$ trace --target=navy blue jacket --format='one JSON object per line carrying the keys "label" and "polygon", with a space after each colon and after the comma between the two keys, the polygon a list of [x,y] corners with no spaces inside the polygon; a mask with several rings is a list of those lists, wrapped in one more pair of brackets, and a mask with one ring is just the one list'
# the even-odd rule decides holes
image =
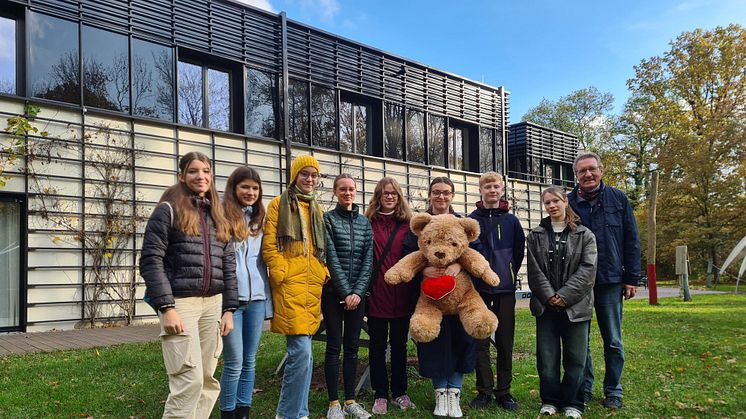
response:
{"label": "navy blue jacket", "polygon": [[578,185],[568,196],[569,204],[579,215],[583,225],[590,229],[596,237],[598,253],[598,263],[596,275],[596,285],[623,283],[636,286],[641,274],[641,256],[639,236],[636,221],[630,204],[625,194],[619,190],[605,185],[602,181],[600,194],[592,208],[588,201],[580,200],[578,196]]}
{"label": "navy blue jacket", "polygon": [[[491,268],[501,278],[501,283],[495,287],[489,285],[482,281],[474,281],[478,292],[488,294],[511,293],[516,291],[515,282],[524,258],[525,250],[525,234],[518,218],[503,208],[486,208],[479,206],[468,216],[479,222],[481,232],[478,251],[488,260]],[[490,232],[485,236],[493,222],[500,223]]]}

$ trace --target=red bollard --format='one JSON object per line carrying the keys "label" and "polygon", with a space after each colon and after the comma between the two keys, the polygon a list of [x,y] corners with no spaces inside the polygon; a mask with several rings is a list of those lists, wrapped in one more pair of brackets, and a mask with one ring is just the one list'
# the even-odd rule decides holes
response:
{"label": "red bollard", "polygon": [[657,298],[656,272],[656,264],[648,264],[647,267],[648,285],[649,301],[649,305],[658,305]]}

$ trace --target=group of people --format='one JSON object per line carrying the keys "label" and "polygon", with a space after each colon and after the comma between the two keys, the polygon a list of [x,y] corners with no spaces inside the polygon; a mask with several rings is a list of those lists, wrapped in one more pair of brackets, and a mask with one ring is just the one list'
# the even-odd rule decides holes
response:
{"label": "group of people", "polygon": [[[408,228],[412,213],[399,182],[387,176],[378,182],[364,215],[356,203],[357,184],[351,174],[339,174],[332,184],[337,207],[325,213],[319,204],[316,191],[321,173],[319,162],[311,155],[298,155],[291,164],[289,187],[264,207],[260,175],[250,167],[238,167],[229,177],[221,200],[214,183],[214,168],[207,155],[190,151],[179,160],[179,182],[165,191],[146,225],[139,270],[146,283],[146,299],[156,310],[160,321],[162,350],[170,391],[164,407],[163,418],[208,418],[218,397],[222,418],[248,418],[252,402],[257,354],[264,321],[271,318],[271,331],[286,335],[286,361],[275,418],[294,419],[309,417],[308,399],[313,371],[312,339],[324,321],[327,336],[324,369],[329,402],[327,418],[372,417],[354,397],[360,333],[367,318],[371,383],[374,393],[373,414],[386,414],[389,408],[416,409],[407,392],[407,346],[409,322],[418,297],[421,279],[460,273],[458,262],[445,268],[425,268],[417,281],[392,286],[383,280],[384,273],[406,255],[418,249],[417,238]],[[548,216],[527,236],[504,198],[505,182],[500,173],[483,173],[478,184],[481,197],[470,217],[479,221],[481,234],[473,244],[503,281],[495,287],[475,282],[482,299],[499,320],[495,335],[497,380],[491,367],[491,339],[477,340],[467,334],[457,316],[443,316],[440,335],[432,342],[416,344],[419,373],[433,382],[436,417],[462,417],[460,396],[465,374],[476,370],[477,396],[470,403],[471,408],[485,408],[493,401],[510,412],[520,407],[511,391],[517,275],[526,253],[531,312],[536,318],[537,367],[540,379],[541,414],[580,417],[592,395],[593,379],[589,342],[590,324],[594,303],[603,340],[606,365],[604,406],[621,409],[621,375],[624,359],[621,336],[622,299],[633,298],[639,272],[639,241],[630,206],[622,192],[603,184],[601,159],[591,152],[578,156],[574,165],[579,184],[568,196],[562,188],[549,187],[540,195]],[[462,216],[453,211],[454,183],[446,177],[435,177],[428,185],[428,214]],[[221,352],[225,360],[220,381],[213,377]],[[339,399],[340,354],[344,399]],[[387,346],[390,350],[390,372],[386,360]]]}

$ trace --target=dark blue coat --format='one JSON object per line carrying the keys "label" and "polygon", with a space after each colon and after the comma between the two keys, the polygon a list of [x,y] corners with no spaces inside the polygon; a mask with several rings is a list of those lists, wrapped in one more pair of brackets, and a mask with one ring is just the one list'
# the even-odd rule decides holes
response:
{"label": "dark blue coat", "polygon": [[[525,252],[525,234],[518,218],[504,209],[479,207],[468,216],[479,222],[481,232],[478,251],[488,260],[491,268],[501,278],[501,283],[495,287],[491,286],[480,280],[474,281],[475,288],[481,293],[489,294],[510,293],[516,292],[515,282],[523,261]],[[488,231],[493,222],[500,223],[492,231]]]}
{"label": "dark blue coat", "polygon": [[578,198],[578,185],[568,196],[570,205],[580,217],[583,225],[590,229],[595,234],[598,252],[598,263],[596,277],[596,285],[623,283],[636,286],[641,275],[640,246],[639,236],[635,217],[628,199],[624,193],[619,190],[601,183],[601,191],[593,206],[587,201]]}

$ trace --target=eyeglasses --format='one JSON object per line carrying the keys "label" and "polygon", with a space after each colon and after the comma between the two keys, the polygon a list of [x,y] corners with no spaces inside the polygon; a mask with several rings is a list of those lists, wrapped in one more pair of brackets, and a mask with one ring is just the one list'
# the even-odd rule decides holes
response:
{"label": "eyeglasses", "polygon": [[319,178],[319,174],[315,172],[311,173],[304,171],[302,171],[298,174],[303,178],[309,178],[309,177],[314,180],[318,179]]}
{"label": "eyeglasses", "polygon": [[384,191],[383,193],[382,191],[382,195],[386,197],[398,197],[398,193],[396,192],[388,192]]}
{"label": "eyeglasses", "polygon": [[439,197],[450,197],[453,193],[454,192],[448,191],[437,191],[433,190],[432,192],[431,190],[431,195]]}
{"label": "eyeglasses", "polygon": [[577,173],[578,175],[582,175],[586,173],[595,174],[599,172],[601,168],[597,167],[593,167],[591,168],[578,170]]}

